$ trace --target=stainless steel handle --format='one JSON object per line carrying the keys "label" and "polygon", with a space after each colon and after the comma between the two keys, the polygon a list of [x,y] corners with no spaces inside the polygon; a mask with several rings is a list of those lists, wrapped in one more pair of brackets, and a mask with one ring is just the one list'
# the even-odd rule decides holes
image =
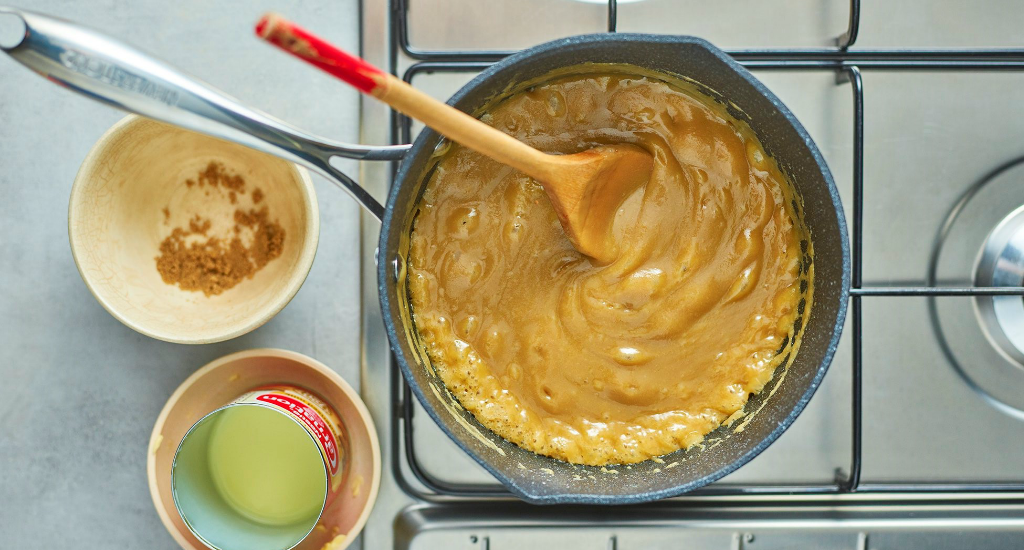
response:
{"label": "stainless steel handle", "polygon": [[238,101],[156,59],[100,33],[60,19],[27,11],[0,6],[0,17],[9,14],[21,19],[25,33],[15,44],[0,44],[0,48],[14,59],[50,80],[78,93],[121,109],[250,147],[303,165],[324,175],[347,191],[379,220],[384,214],[384,207],[352,179],[329,163],[334,156],[363,160],[396,160],[402,158],[409,146],[372,147],[335,142],[309,134],[266,114],[245,106]]}

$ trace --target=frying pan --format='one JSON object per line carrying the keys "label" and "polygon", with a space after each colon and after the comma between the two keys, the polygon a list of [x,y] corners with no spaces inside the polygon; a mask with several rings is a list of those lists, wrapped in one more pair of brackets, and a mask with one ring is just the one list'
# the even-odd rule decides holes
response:
{"label": "frying pan", "polygon": [[[709,434],[702,445],[615,470],[569,464],[522,449],[491,432],[457,404],[436,375],[417,344],[406,286],[406,261],[413,213],[434,163],[441,136],[426,128],[410,147],[370,147],[337,143],[308,134],[247,107],[158,61],[98,33],[61,20],[27,12],[0,8],[0,14],[14,14],[24,23],[25,33],[18,43],[3,48],[12,57],[55,82],[116,107],[232,141],[306,165],[346,189],[382,222],[378,254],[378,286],[383,316],[391,346],[403,374],[426,411],[452,439],[518,497],[533,503],[627,504],[675,496],[713,482],[745,464],[772,443],[790,426],[819,386],[836,349],[846,311],[851,271],[846,225],[835,184],[823,158],[803,127],[782,102],[746,70],[706,41],[691,37],[630,34],[599,34],[570,37],[527,49],[492,65],[455,94],[448,103],[478,117],[487,106],[553,72],[594,63],[624,65],[688,80],[727,108],[732,115],[748,123],[765,148],[796,187],[814,248],[813,306],[796,322],[802,331],[799,353],[791,353],[764,390],[747,402],[742,426],[724,426]],[[333,156],[370,160],[402,160],[385,207],[329,162]]]}

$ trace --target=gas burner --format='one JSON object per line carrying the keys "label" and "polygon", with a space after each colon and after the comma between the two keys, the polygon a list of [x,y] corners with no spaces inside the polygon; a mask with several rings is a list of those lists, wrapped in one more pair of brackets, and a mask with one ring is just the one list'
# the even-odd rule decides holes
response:
{"label": "gas burner", "polygon": [[[929,274],[928,285],[967,286],[971,284],[981,287],[1021,286],[1024,281],[1024,156],[999,167],[971,187],[951,210],[935,243]],[[946,357],[967,385],[993,406],[1008,414],[1024,419],[1024,302],[1020,296],[978,296],[971,300],[944,300],[931,298],[929,305],[932,322]],[[993,220],[999,220],[993,229]]]}

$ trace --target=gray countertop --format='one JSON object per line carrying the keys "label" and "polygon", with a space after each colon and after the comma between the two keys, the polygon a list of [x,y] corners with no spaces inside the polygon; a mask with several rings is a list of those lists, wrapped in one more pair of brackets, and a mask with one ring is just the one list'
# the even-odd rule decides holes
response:
{"label": "gray countertop", "polygon": [[[315,176],[322,222],[318,253],[310,275],[290,305],[263,327],[234,341],[191,347],[155,341],[120,324],[97,303],[80,279],[67,243],[67,201],[76,170],[95,140],[124,114],[56,87],[4,56],[0,56],[0,353],[0,547],[23,550],[62,547],[176,549],[153,509],[145,478],[148,437],[159,411],[176,386],[203,364],[236,350],[276,346],[308,354],[330,365],[354,385],[359,381],[359,207],[343,192]],[[347,141],[358,140],[358,97],[352,89],[259,42],[250,30],[260,14],[273,8],[344,48],[354,52],[358,47],[358,0],[183,1],[167,2],[153,0],[77,2],[65,0],[35,0],[32,9],[93,26],[164,59],[253,106],[316,133]]]}

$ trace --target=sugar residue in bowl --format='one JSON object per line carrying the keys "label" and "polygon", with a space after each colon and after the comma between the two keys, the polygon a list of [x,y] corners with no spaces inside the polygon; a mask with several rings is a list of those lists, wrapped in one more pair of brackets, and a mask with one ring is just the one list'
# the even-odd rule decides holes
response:
{"label": "sugar residue in bowl", "polygon": [[[226,234],[213,234],[211,220],[198,215],[191,216],[187,226],[178,226],[160,243],[156,266],[164,282],[188,291],[201,291],[207,296],[220,294],[253,275],[282,253],[285,234],[284,228],[275,220],[271,220],[267,206],[256,208],[265,199],[262,190],[254,188],[251,195],[252,209],[236,208],[233,213],[233,225]],[[187,179],[184,184],[190,188],[196,186],[213,188],[224,194],[231,204],[237,204],[239,195],[247,194],[247,183],[241,175],[228,173],[221,163],[211,162],[192,179]],[[163,211],[165,222],[170,218],[170,211],[165,207]]]}

